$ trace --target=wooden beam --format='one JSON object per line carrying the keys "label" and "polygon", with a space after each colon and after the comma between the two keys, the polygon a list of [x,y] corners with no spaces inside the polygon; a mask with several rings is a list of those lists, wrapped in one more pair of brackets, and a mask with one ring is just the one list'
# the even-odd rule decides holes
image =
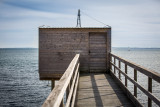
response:
{"label": "wooden beam", "polygon": [[[125,73],[127,76],[127,64],[125,62]],[[125,85],[127,88],[127,78],[125,76]]]}
{"label": "wooden beam", "polygon": [[[112,57],[109,53],[110,59],[111,63],[112,61]],[[112,64],[109,63],[110,67],[111,71],[112,69]],[[110,71],[109,72],[110,74]]]}
{"label": "wooden beam", "polygon": [[107,42],[106,40],[107,44],[106,42],[107,47],[106,52],[107,50],[107,58],[106,56],[107,60],[107,73],[109,73],[110,69],[110,59],[111,45],[111,28],[108,28],[107,33],[106,31],[107,35],[107,40],[106,38]]}
{"label": "wooden beam", "polygon": [[[149,76],[148,78],[148,90],[151,94],[152,92],[152,80]],[[152,107],[152,101],[148,96],[148,107]]]}
{"label": "wooden beam", "polygon": [[[121,63],[119,59],[118,63],[119,61],[119,69],[121,69]],[[121,74],[119,70],[119,78],[121,81]]]}
{"label": "wooden beam", "polygon": [[[116,60],[114,56],[114,64],[116,64]],[[114,66],[114,74],[116,74],[116,70]]]}
{"label": "wooden beam", "polygon": [[[137,71],[138,70],[134,69],[134,79],[137,83]],[[137,97],[137,88],[134,84],[134,96]]]}

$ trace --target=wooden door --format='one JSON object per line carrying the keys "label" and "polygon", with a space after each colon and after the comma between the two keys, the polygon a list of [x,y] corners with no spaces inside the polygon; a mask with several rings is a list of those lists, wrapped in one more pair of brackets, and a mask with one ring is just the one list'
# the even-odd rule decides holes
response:
{"label": "wooden door", "polygon": [[89,64],[90,72],[106,72],[106,66],[107,62],[106,61],[107,48],[106,44],[107,46],[106,40],[107,42],[107,33],[89,33],[89,52],[90,60]]}

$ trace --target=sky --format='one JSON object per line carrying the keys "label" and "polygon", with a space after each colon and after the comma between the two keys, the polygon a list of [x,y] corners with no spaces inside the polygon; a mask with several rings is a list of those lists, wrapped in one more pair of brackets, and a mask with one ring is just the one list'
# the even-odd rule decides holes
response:
{"label": "sky", "polygon": [[96,21],[91,18],[86,15],[88,15],[112,27],[112,47],[136,47],[143,48],[141,47],[148,48],[160,48],[160,0],[0,0],[0,48],[38,48],[38,27],[44,25],[47,27],[75,27],[76,25],[78,8],[82,11],[81,14],[81,23],[82,27],[104,27],[105,25]]}

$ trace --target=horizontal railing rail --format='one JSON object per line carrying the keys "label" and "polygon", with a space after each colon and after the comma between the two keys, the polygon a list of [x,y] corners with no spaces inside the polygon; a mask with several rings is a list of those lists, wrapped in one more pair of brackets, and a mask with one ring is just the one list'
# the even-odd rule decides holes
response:
{"label": "horizontal railing rail", "polygon": [[[111,53],[110,54],[110,71],[112,72],[110,72],[113,77],[119,82],[122,89],[126,92],[128,96],[133,102],[136,106],[142,106],[142,105],[137,99],[137,88],[139,88],[142,92],[148,96],[148,107],[151,107],[152,105],[152,101],[154,101],[159,107],[160,105],[160,100],[152,94],[152,80],[154,80],[158,82],[159,84],[160,82],[160,74],[156,72],[148,70],[147,69],[140,66],[134,63],[128,61],[122,58]],[[137,81],[137,71],[140,72],[148,77],[148,90],[147,90],[140,85]],[[128,80],[134,84],[134,94],[133,96],[131,92],[130,92],[128,88],[128,84],[127,80]],[[128,75],[128,66],[134,69],[134,79],[133,79],[129,76]],[[121,79],[121,74],[126,78],[124,78],[125,80],[124,85]],[[124,65],[124,72],[121,68],[121,63],[124,63],[125,67]],[[116,69],[118,72],[118,78],[116,75]],[[116,61],[118,61],[118,65],[116,65]],[[112,69],[113,66],[113,71]],[[113,61],[112,59],[113,57]]]}
{"label": "horizontal railing rail", "polygon": [[[65,72],[61,78],[58,82],[58,85],[56,85],[43,104],[42,107],[64,107],[62,106],[69,107],[74,107],[76,96],[77,89],[79,77],[79,64],[80,66],[79,59],[80,55],[78,54],[76,54],[76,55],[73,59]],[[63,101],[64,97],[65,95],[66,97],[65,101]]]}

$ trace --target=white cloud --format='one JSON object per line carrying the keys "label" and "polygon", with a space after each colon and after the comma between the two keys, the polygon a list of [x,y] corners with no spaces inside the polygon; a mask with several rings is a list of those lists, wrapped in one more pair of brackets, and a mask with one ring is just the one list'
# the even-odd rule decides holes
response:
{"label": "white cloud", "polygon": [[39,11],[28,9],[26,9],[18,7],[9,6],[4,4],[6,9],[2,9],[1,7],[2,11],[1,9],[0,14],[4,17],[12,18],[31,17],[47,18],[69,18],[74,16],[72,15],[59,13],[47,12],[43,11]]}
{"label": "white cloud", "polygon": [[[77,11],[78,8],[82,9],[82,11],[99,20],[111,26],[112,26],[112,46],[137,46],[141,44],[141,46],[146,46],[147,41],[152,40],[148,45],[155,46],[160,45],[160,43],[157,43],[157,40],[160,40],[160,10],[160,2],[147,0],[145,2],[144,0],[131,2],[131,1],[122,0],[120,4],[116,1],[108,1],[110,0],[104,1],[102,0],[98,2],[94,1],[93,2],[89,1],[88,2],[84,1],[67,1],[59,2],[59,4],[63,3],[62,9],[68,9],[68,13],[53,12],[43,11],[30,9],[19,7],[9,5],[1,3],[0,6],[0,36],[1,40],[3,39],[2,34],[8,37],[13,33],[15,38],[23,39],[15,35],[18,35],[29,36],[32,40],[36,34],[36,38],[33,39],[37,39],[38,35],[38,26],[43,25],[57,27],[73,27],[76,25]],[[102,27],[105,26],[89,18],[82,13],[81,17],[82,21],[82,26],[93,26],[97,27],[98,26]],[[65,3],[70,6],[74,6],[69,9],[64,6]],[[28,35],[27,32],[33,32]],[[138,44],[134,44],[136,40]],[[146,36],[151,37],[146,39]],[[77,9],[73,8],[77,6]],[[157,39],[151,39],[155,37]],[[37,46],[37,43],[33,46]],[[144,39],[146,41],[141,41]],[[51,1],[47,3],[51,3]],[[62,5],[57,5],[60,6]]]}

